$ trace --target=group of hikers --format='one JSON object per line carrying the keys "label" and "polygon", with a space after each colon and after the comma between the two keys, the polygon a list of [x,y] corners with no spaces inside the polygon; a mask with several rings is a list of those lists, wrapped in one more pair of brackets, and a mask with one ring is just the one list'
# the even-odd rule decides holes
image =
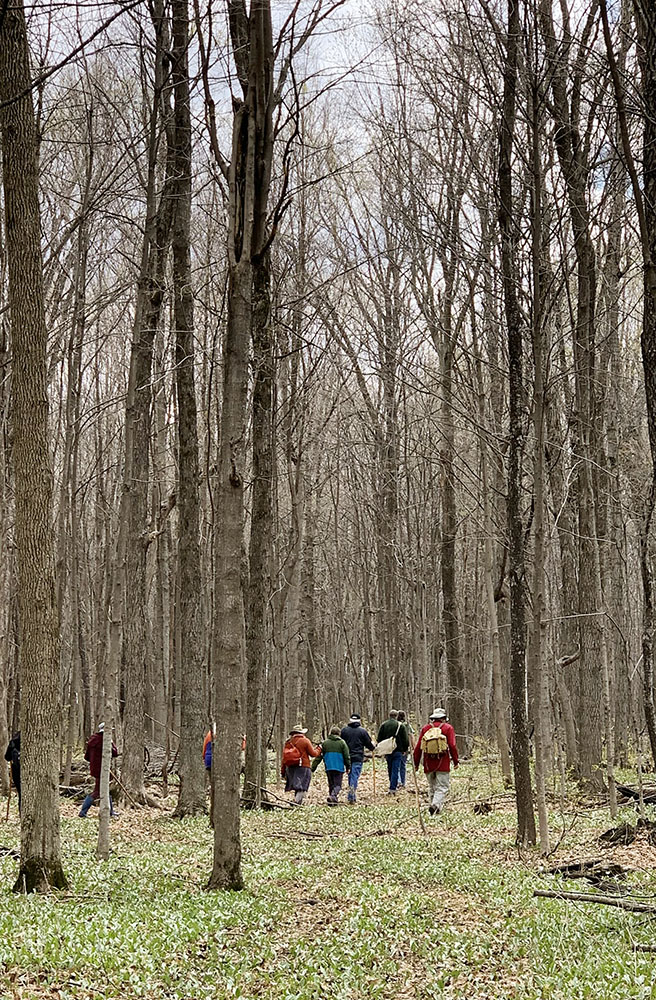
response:
{"label": "group of hikers", "polygon": [[[285,781],[285,791],[293,793],[292,805],[301,806],[310,786],[312,774],[323,760],[328,784],[327,804],[337,806],[345,773],[348,778],[347,803],[355,806],[366,751],[386,759],[389,785],[386,795],[393,796],[405,788],[407,759],[412,746],[412,764],[417,771],[422,761],[429,788],[429,815],[436,815],[442,811],[449,789],[451,762],[456,769],[459,763],[455,732],[443,707],[432,711],[413,745],[413,731],[403,711],[392,710],[380,727],[375,742],[362,723],[360,715],[355,712],[344,727],[333,725],[326,739],[315,745],[307,736],[308,729],[298,725],[291,729],[282,752],[282,776]],[[100,796],[100,781],[104,728],[102,724],[87,742],[85,753],[95,785],[82,804],[79,817],[86,817],[90,807]],[[20,810],[21,798],[20,761],[20,732],[9,743],[4,757],[11,765],[12,781],[18,792]],[[208,731],[203,746],[203,758],[207,770],[211,770],[212,750],[212,734]],[[116,745],[112,742],[112,758],[117,755]],[[110,796],[110,814],[116,815]],[[242,741],[242,751],[245,747],[245,736]]]}
{"label": "group of hikers", "polygon": [[[403,711],[391,710],[388,717],[379,728],[376,743],[362,724],[360,715],[354,713],[344,727],[333,726],[327,739],[316,746],[307,736],[307,729],[299,725],[291,729],[282,752],[282,776],[285,780],[285,791],[293,793],[292,805],[302,805],[310,785],[312,774],[323,760],[328,784],[327,805],[337,806],[345,773],[348,777],[347,803],[356,805],[358,785],[366,751],[386,759],[389,783],[387,795],[394,796],[405,787],[407,760],[412,741],[412,730]],[[442,811],[449,789],[451,762],[456,769],[459,763],[455,732],[443,708],[436,708],[422,727],[414,744],[412,764],[417,771],[422,761],[429,788],[429,815],[436,815]]]}

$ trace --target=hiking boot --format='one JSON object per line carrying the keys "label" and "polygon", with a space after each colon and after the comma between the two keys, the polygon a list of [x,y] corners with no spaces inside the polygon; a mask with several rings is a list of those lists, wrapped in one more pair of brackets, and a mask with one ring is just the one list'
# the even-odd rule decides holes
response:
{"label": "hiking boot", "polygon": [[438,807],[432,804],[431,804],[428,811],[431,816],[439,812]]}

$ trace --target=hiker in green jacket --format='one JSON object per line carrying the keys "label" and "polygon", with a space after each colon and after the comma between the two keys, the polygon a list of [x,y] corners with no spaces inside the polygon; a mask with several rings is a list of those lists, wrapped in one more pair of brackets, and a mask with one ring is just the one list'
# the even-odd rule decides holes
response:
{"label": "hiker in green jacket", "polygon": [[322,759],[325,765],[329,791],[327,802],[330,806],[336,806],[338,802],[338,797],[342,787],[343,772],[349,772],[351,763],[348,745],[340,736],[340,730],[339,726],[332,726],[329,736],[320,746],[320,755],[314,759],[311,766],[314,773]]}

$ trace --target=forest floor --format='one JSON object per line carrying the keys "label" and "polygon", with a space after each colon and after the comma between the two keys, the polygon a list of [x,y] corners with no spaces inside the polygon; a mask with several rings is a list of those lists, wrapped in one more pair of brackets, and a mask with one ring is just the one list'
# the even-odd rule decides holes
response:
{"label": "forest floor", "polygon": [[[211,893],[204,890],[211,867],[212,837],[206,819],[172,820],[173,795],[162,810],[124,810],[112,826],[112,857],[108,863],[96,862],[97,810],[81,821],[73,802],[62,800],[62,846],[71,890],[43,897],[19,897],[10,892],[17,860],[10,852],[0,855],[0,997],[61,1000],[250,998],[264,1000],[499,1000],[509,998],[567,1000],[646,1000],[656,995],[656,954],[638,950],[656,944],[656,918],[596,904],[533,897],[535,889],[596,892],[588,882],[545,873],[549,866],[593,858],[621,864],[629,873],[610,888],[656,904],[656,851],[642,833],[633,845],[607,848],[599,844],[598,835],[611,826],[607,810],[571,801],[552,815],[555,842],[562,836],[556,854],[545,863],[536,850],[517,851],[512,800],[501,795],[485,766],[464,763],[453,776],[449,806],[439,818],[426,818],[427,838],[418,824],[414,795],[401,793],[395,798],[373,797],[370,774],[365,773],[360,804],[328,808],[323,768],[315,774],[309,805],[295,810],[243,814],[243,864],[246,889],[239,893]],[[13,804],[0,840],[4,849],[18,849],[19,829]],[[494,807],[488,815],[474,815],[473,803],[488,796]],[[635,823],[635,811],[625,806],[620,818]]]}

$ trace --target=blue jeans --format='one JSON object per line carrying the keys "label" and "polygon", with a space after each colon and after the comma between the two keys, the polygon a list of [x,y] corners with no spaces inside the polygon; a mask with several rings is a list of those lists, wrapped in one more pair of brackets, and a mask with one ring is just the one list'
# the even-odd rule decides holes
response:
{"label": "blue jeans", "polygon": [[400,767],[403,754],[397,750],[390,754],[386,755],[389,779],[389,790],[392,792],[396,791],[399,783],[399,777]]}
{"label": "blue jeans", "polygon": [[[83,818],[87,816],[89,809],[93,803],[94,797],[92,793],[89,793],[85,798],[80,809],[79,816]],[[110,795],[110,816],[115,816],[112,800]]]}
{"label": "blue jeans", "polygon": [[399,768],[399,772],[398,787],[405,787],[406,779],[406,773],[407,753],[402,753]]}
{"label": "blue jeans", "polygon": [[363,761],[353,761],[352,759],[348,783],[348,802],[355,803],[356,801],[356,792],[363,765]]}

